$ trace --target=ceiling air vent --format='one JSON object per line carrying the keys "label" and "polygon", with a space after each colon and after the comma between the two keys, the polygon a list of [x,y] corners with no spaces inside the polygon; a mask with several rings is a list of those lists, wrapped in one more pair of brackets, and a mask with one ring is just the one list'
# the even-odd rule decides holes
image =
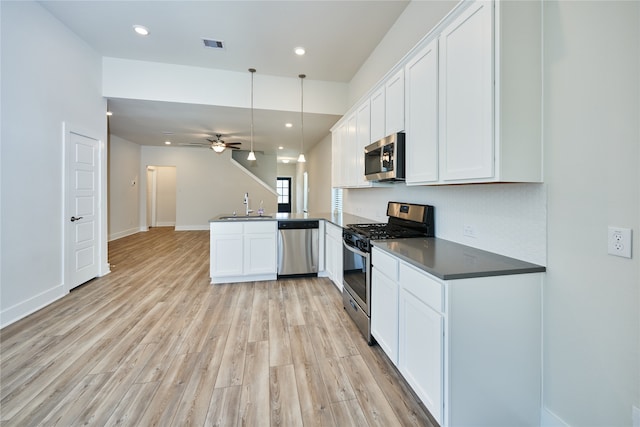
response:
{"label": "ceiling air vent", "polygon": [[224,49],[224,42],[219,40],[209,39],[203,39],[203,44],[204,42],[205,47],[216,49]]}

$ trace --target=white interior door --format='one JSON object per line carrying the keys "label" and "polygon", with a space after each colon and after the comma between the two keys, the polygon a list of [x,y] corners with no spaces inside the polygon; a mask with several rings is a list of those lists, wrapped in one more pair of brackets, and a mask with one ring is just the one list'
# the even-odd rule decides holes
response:
{"label": "white interior door", "polygon": [[98,208],[99,184],[99,141],[67,129],[65,133],[65,174],[66,178],[65,187],[66,191],[65,202],[65,286],[69,290],[78,286],[97,276],[99,272],[99,212]]}

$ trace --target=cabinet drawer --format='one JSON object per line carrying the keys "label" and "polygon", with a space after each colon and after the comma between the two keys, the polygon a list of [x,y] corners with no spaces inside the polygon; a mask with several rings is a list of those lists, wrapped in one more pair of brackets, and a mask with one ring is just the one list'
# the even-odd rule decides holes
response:
{"label": "cabinet drawer", "polygon": [[427,274],[415,268],[404,263],[401,263],[399,269],[400,283],[401,287],[411,293],[417,298],[434,309],[439,312],[443,312],[443,295],[442,284],[428,276]]}
{"label": "cabinet drawer", "polygon": [[374,247],[372,251],[372,265],[378,270],[394,281],[398,281],[398,259]]}
{"label": "cabinet drawer", "polygon": [[210,232],[217,234],[243,234],[243,224],[240,222],[211,222]]}
{"label": "cabinet drawer", "polygon": [[245,222],[244,227],[244,232],[252,234],[259,233],[275,233],[277,226],[277,221],[265,221],[261,220],[259,221],[249,221]]}

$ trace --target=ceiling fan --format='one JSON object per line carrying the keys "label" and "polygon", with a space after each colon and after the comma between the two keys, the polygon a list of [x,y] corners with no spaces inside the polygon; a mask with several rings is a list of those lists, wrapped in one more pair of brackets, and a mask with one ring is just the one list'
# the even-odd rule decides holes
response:
{"label": "ceiling fan", "polygon": [[221,153],[227,148],[236,149],[240,149],[235,145],[241,145],[241,142],[231,142],[227,143],[221,139],[222,135],[220,134],[216,134],[216,139],[212,139],[206,138],[207,143],[202,142],[202,143],[198,142],[188,143],[182,144],[180,145],[194,146],[205,147],[207,146],[213,150],[217,153]]}

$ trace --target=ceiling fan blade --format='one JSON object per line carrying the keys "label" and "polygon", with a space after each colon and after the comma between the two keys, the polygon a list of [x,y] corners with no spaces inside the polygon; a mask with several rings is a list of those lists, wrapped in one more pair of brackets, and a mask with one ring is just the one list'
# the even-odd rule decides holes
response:
{"label": "ceiling fan blade", "polygon": [[227,148],[236,149],[234,150],[238,150],[241,148],[234,146],[227,146]]}
{"label": "ceiling fan blade", "polygon": [[232,142],[228,143],[226,143],[224,144],[228,146],[233,145],[240,145],[243,143],[241,142]]}

